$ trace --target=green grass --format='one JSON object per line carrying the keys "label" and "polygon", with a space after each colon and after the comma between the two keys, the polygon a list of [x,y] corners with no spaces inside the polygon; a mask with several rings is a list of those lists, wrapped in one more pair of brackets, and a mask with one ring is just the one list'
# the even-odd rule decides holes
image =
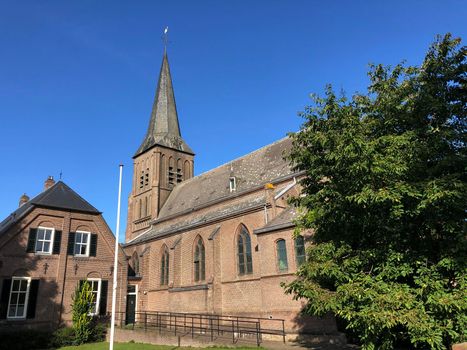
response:
{"label": "green grass", "polygon": [[[189,349],[194,350],[198,349],[219,350],[232,349],[239,350],[243,350],[262,349],[264,348],[252,347],[240,347],[236,348],[224,347],[208,347],[204,348],[182,347],[158,345],[145,344],[139,343],[114,343],[114,350],[178,350]],[[105,342],[101,342],[99,343],[94,343],[86,344],[79,346],[62,347],[58,350],[109,350],[109,343]]]}

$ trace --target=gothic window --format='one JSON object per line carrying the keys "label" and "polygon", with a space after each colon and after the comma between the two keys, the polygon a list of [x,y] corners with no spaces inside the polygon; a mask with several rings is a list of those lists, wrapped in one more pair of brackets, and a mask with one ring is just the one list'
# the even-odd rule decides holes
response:
{"label": "gothic window", "polygon": [[196,241],[196,243],[194,255],[194,279],[196,282],[205,280],[205,249],[202,238],[198,237]]}
{"label": "gothic window", "polygon": [[146,195],[145,199],[144,210],[144,215],[147,216],[148,216],[149,213],[148,212],[149,208],[148,210],[148,198]]}
{"label": "gothic window", "polygon": [[190,178],[190,166],[189,161],[185,161],[184,164],[184,168],[183,172],[184,174],[184,178],[185,180],[189,178]]}
{"label": "gothic window", "polygon": [[131,266],[133,270],[134,274],[134,276],[139,276],[140,274],[140,269],[139,258],[137,252],[134,252],[132,256],[131,262]]}
{"label": "gothic window", "polygon": [[284,272],[288,270],[288,263],[287,258],[286,243],[284,239],[280,239],[276,241],[277,261],[277,265],[278,269],[280,272]]}
{"label": "gothic window", "polygon": [[242,225],[239,233],[237,237],[237,245],[238,267],[238,271],[240,275],[249,274],[253,272],[252,266],[252,262],[251,243],[250,236],[246,228]]}
{"label": "gothic window", "polygon": [[160,164],[160,172],[159,177],[161,186],[166,186],[167,172],[166,156],[163,154],[161,155]]}
{"label": "gothic window", "polygon": [[169,277],[169,252],[167,248],[168,247],[164,247],[163,252],[161,257],[160,276],[160,285],[163,286],[168,285]]}
{"label": "gothic window", "polygon": [[143,211],[142,210],[142,199],[139,199],[139,213],[138,218],[141,218],[142,216]]}
{"label": "gothic window", "polygon": [[303,236],[297,236],[294,241],[295,256],[296,262],[297,267],[301,266],[306,260],[306,254]]}

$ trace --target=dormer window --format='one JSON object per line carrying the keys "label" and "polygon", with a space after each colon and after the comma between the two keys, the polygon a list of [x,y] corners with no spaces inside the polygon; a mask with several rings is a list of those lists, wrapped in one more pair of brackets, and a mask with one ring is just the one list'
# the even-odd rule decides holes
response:
{"label": "dormer window", "polygon": [[236,178],[232,176],[229,180],[229,184],[230,192],[232,192],[236,191]]}

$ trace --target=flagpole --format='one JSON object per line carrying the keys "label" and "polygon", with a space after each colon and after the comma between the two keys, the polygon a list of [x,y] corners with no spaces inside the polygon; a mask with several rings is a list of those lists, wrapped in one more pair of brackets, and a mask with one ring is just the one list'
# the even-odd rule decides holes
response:
{"label": "flagpole", "polygon": [[111,323],[110,344],[109,349],[113,350],[114,337],[115,329],[115,310],[116,304],[117,282],[118,261],[119,243],[120,216],[121,191],[122,183],[122,174],[123,166],[121,163],[119,166],[119,186],[118,193],[117,216],[116,224],[115,241],[114,268],[113,271],[113,283],[112,304]]}

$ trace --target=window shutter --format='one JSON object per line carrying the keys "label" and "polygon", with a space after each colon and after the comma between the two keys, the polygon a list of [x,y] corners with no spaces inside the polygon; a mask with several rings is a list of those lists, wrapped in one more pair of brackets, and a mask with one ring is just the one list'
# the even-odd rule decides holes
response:
{"label": "window shutter", "polygon": [[55,254],[60,254],[61,243],[62,231],[56,230],[55,229],[54,237],[54,241],[52,253]]}
{"label": "window shutter", "polygon": [[30,319],[35,318],[35,314],[37,301],[37,297],[39,286],[39,284],[40,280],[36,279],[35,280],[31,280],[29,293],[27,311],[27,316],[26,314],[27,319]]}
{"label": "window shutter", "polygon": [[31,253],[35,252],[35,248],[37,232],[37,228],[30,228],[29,237],[26,252]]}
{"label": "window shutter", "polygon": [[107,311],[107,303],[108,285],[108,281],[106,280],[102,280],[101,282],[100,301],[99,306],[100,310],[99,311],[99,315],[106,315]]}
{"label": "window shutter", "polygon": [[98,238],[97,234],[91,234],[90,250],[90,254],[88,255],[95,257],[97,252],[97,242]]}
{"label": "window shutter", "polygon": [[70,232],[68,238],[67,254],[70,255],[74,255],[75,236],[75,234],[74,232]]}
{"label": "window shutter", "polygon": [[3,281],[1,294],[0,297],[0,319],[6,319],[8,306],[10,291],[12,279],[4,279]]}

